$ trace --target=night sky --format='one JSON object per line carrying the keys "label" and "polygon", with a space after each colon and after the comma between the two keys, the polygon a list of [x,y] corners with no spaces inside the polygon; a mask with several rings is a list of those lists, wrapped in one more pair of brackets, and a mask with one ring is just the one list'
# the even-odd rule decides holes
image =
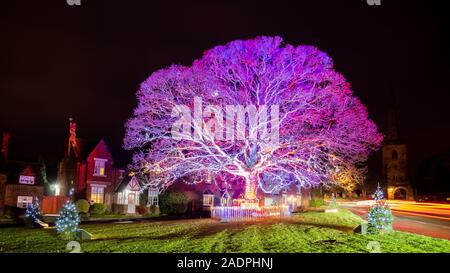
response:
{"label": "night sky", "polygon": [[[260,35],[281,36],[287,43],[313,45],[328,53],[334,60],[336,69],[344,75],[352,85],[355,93],[368,108],[371,117],[383,132],[386,127],[388,110],[392,103],[392,92],[397,96],[400,134],[408,143],[410,167],[412,174],[420,162],[429,157],[450,148],[450,126],[449,83],[450,73],[448,8],[436,1],[382,1],[382,6],[369,6],[365,0],[299,1],[203,1],[165,2],[160,4],[142,0],[124,1],[81,0],[81,7],[68,6],[65,0],[41,1],[14,0],[2,3],[0,10],[0,129],[12,132],[10,154],[12,158],[35,160],[40,153],[46,159],[48,167],[55,169],[57,161],[63,156],[64,139],[68,133],[68,117],[77,119],[79,137],[94,140],[104,137],[116,154],[120,154],[125,122],[131,115],[136,103],[135,93],[140,83],[153,72],[174,63],[189,65],[207,49],[233,40],[253,38]],[[379,153],[371,158],[371,173],[377,173]]]}

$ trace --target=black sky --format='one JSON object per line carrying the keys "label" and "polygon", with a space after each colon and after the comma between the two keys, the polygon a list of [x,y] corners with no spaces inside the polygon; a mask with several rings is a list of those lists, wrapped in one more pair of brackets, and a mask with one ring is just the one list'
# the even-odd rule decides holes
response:
{"label": "black sky", "polygon": [[[410,167],[413,171],[421,161],[450,147],[449,77],[450,73],[448,8],[440,1],[383,1],[381,6],[368,6],[365,0],[293,1],[186,1],[157,3],[142,0],[124,1],[81,0],[82,4],[78,7],[68,6],[65,0],[39,1],[14,0],[3,3],[0,9],[0,130],[11,131],[11,158],[34,159],[41,153],[51,166],[56,167],[57,160],[62,157],[64,137],[67,133],[67,119],[74,116],[78,123],[78,135],[83,138],[96,139],[104,137],[114,150],[120,150],[123,134],[123,126],[136,104],[135,93],[140,83],[154,71],[174,63],[188,65],[201,56],[204,50],[237,39],[245,39],[263,35],[280,35],[287,43],[315,45],[334,58],[335,66],[351,83],[354,91],[368,107],[371,118],[385,131],[387,120],[387,113],[392,101],[390,94],[394,91],[397,96],[401,135],[409,146]],[[376,154],[371,162],[378,162]]]}

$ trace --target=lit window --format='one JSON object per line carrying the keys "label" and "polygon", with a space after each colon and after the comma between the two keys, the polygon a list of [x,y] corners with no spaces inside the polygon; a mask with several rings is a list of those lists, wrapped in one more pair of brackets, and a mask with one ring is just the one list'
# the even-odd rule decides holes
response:
{"label": "lit window", "polygon": [[22,184],[34,184],[34,178],[35,180],[34,176],[30,176],[20,175],[19,179],[19,183]]}
{"label": "lit window", "polygon": [[102,204],[104,200],[104,187],[91,186],[91,200],[95,203],[100,203]]}
{"label": "lit window", "polygon": [[159,204],[159,190],[157,189],[149,189],[148,192],[148,204],[151,205],[158,206]]}
{"label": "lit window", "polygon": [[203,206],[209,207],[213,206],[214,200],[214,195],[210,194],[204,194],[203,197]]}
{"label": "lit window", "polygon": [[229,198],[225,197],[222,197],[221,200],[221,205],[224,206],[228,206],[229,204]]}
{"label": "lit window", "polygon": [[99,159],[95,158],[94,175],[97,176],[106,176],[105,169],[105,164],[107,160],[103,159]]}
{"label": "lit window", "polygon": [[18,196],[17,199],[17,207],[22,208],[27,208],[27,207],[32,205],[33,199],[33,197],[31,196]]}

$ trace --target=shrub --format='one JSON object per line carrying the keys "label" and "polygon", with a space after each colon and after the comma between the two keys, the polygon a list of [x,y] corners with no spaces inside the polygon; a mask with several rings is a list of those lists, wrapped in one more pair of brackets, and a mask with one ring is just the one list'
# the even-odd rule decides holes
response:
{"label": "shrub", "polygon": [[77,200],[75,204],[76,204],[76,208],[79,213],[83,213],[85,214],[89,213],[90,205],[88,201],[84,199],[81,199]]}
{"label": "shrub", "polygon": [[312,199],[311,202],[311,207],[319,207],[324,205],[324,200],[322,199]]}
{"label": "shrub", "polygon": [[83,212],[79,213],[79,214],[82,220],[83,219],[89,219],[90,217],[90,213],[88,212],[86,213]]}
{"label": "shrub", "polygon": [[148,214],[152,216],[159,216],[160,212],[160,208],[159,207],[155,205],[151,205],[149,209],[149,210]]}
{"label": "shrub", "polygon": [[91,207],[91,212],[90,210],[91,215],[101,215],[105,214],[106,210],[106,206],[104,204],[98,203],[94,203]]}
{"label": "shrub", "polygon": [[136,209],[137,213],[141,215],[144,215],[148,213],[148,208],[145,206],[137,206]]}
{"label": "shrub", "polygon": [[148,190],[146,190],[140,194],[139,199],[139,205],[142,206],[146,206],[148,203]]}
{"label": "shrub", "polygon": [[170,215],[180,215],[186,213],[189,200],[187,196],[184,192],[173,191],[169,191],[160,195],[160,209],[162,213]]}

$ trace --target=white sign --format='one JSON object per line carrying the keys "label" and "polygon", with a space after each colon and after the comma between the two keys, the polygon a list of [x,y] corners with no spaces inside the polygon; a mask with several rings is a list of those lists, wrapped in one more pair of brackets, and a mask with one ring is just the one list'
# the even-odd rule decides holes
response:
{"label": "white sign", "polygon": [[21,175],[19,179],[19,183],[22,184],[34,184],[34,176],[25,176]]}

